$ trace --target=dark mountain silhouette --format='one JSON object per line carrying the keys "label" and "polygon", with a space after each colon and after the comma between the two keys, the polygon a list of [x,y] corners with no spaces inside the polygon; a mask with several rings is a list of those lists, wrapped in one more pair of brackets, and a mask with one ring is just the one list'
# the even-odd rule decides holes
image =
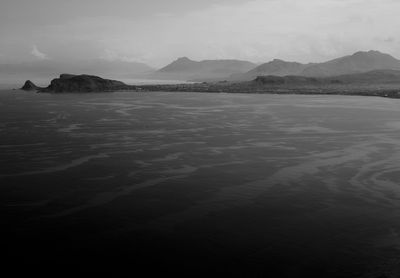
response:
{"label": "dark mountain silhouette", "polygon": [[186,57],[182,57],[157,71],[153,76],[153,78],[165,79],[188,80],[194,80],[198,81],[218,79],[226,77],[236,73],[243,73],[248,71],[256,66],[256,64],[247,61],[235,60],[212,60],[194,61]]}
{"label": "dark mountain silhouette", "polygon": [[112,80],[108,79],[104,79],[97,76],[87,75],[79,75],[65,74],[61,74],[59,78],[53,79],[48,87],[39,91],[42,92],[50,92],[54,93],[71,92],[100,92],[120,90],[132,88],[135,86],[129,86],[124,83],[120,81]]}
{"label": "dark mountain silhouette", "polygon": [[357,52],[352,55],[347,56],[321,63],[302,64],[295,62],[288,62],[280,60],[275,60],[261,65],[243,74],[232,75],[229,80],[248,81],[252,80],[258,76],[268,75],[281,76],[292,75],[314,77],[326,77],[350,74],[361,73],[376,70],[400,70],[400,61],[388,54],[385,54],[378,51],[370,51],[366,52]]}

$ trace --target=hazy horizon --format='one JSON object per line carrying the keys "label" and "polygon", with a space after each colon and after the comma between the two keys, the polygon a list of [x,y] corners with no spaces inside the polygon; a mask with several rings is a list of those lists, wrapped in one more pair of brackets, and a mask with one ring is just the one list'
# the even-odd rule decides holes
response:
{"label": "hazy horizon", "polygon": [[45,60],[63,61],[93,59],[100,59],[142,62],[159,69],[182,55],[194,60],[217,59],[233,59],[246,60],[257,63],[266,62],[276,58],[290,61],[307,62],[321,62],[360,51],[376,50],[400,57],[399,39],[400,35],[393,21],[397,18],[400,2],[389,0],[306,0],[302,1],[288,0],[245,0],[241,1],[213,0],[200,1],[184,0],[163,1],[159,0],[141,1],[117,0],[113,1],[75,0],[70,1],[48,0],[29,1],[23,0],[4,0],[0,5],[0,63],[16,63]]}

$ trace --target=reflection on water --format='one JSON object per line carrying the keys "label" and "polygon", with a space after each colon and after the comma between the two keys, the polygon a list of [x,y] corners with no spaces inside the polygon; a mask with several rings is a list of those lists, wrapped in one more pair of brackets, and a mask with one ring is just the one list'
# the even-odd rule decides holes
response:
{"label": "reflection on water", "polygon": [[[134,257],[142,263],[151,255],[172,268],[176,259],[198,270],[208,268],[221,272],[246,273],[250,276],[279,273],[277,277],[297,277],[302,274],[317,275],[321,277],[399,277],[400,193],[399,181],[400,141],[399,133],[400,101],[381,98],[333,96],[295,96],[174,93],[149,93],[75,94],[55,95],[2,91],[0,95],[1,136],[0,141],[1,217],[6,224],[11,254],[22,259],[31,258],[37,247],[57,253],[96,247],[109,242],[96,256],[108,260],[110,252],[118,250],[123,261]],[[15,252],[15,246],[21,246],[23,252]],[[51,240],[58,242],[57,248],[50,244]],[[49,259],[36,254],[37,260]]]}

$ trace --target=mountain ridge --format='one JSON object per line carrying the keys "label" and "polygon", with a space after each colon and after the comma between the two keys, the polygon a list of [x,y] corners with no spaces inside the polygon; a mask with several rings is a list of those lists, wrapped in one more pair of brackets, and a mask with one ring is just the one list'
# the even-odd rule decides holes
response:
{"label": "mountain ridge", "polygon": [[400,70],[400,60],[399,60],[388,54],[373,50],[368,51],[359,51],[354,53],[354,54],[341,57],[324,62],[304,64],[296,62],[291,62],[275,59],[269,62],[263,64],[243,74],[229,76],[229,80],[236,81],[248,81],[252,80],[258,76],[267,75],[283,76],[294,75],[312,77],[326,77],[366,72],[374,70]]}
{"label": "mountain ridge", "polygon": [[255,67],[256,64],[248,61],[232,59],[206,60],[196,61],[192,60],[187,57],[180,57],[169,64],[156,71],[151,77],[154,78],[165,79],[188,80],[208,80],[224,78],[233,74],[243,73],[248,71]]}

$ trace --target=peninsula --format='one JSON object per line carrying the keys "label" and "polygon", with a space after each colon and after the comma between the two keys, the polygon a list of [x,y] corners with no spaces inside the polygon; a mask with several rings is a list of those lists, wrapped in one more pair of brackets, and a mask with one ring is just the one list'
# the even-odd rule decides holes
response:
{"label": "peninsula", "polygon": [[107,92],[123,90],[135,90],[137,86],[131,86],[124,83],[120,81],[108,79],[104,79],[100,77],[91,75],[81,75],[65,74],[61,74],[59,78],[53,79],[48,87],[44,88],[39,88],[32,83],[30,87],[34,87],[38,88],[38,92],[54,93],[81,92],[79,93],[90,92]]}

